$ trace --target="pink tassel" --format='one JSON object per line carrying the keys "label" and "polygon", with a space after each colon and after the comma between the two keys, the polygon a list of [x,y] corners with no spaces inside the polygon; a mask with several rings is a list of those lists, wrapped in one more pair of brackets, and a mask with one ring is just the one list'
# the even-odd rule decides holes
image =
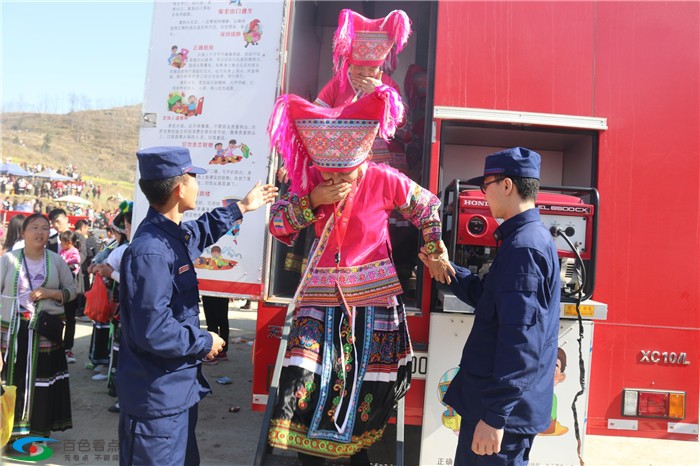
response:
{"label": "pink tassel", "polygon": [[401,10],[393,10],[385,19],[380,28],[384,31],[387,27],[389,31],[389,36],[395,41],[396,54],[400,53],[405,46],[411,33],[411,21],[405,12]]}
{"label": "pink tassel", "polygon": [[390,50],[390,51],[381,68],[383,73],[391,76],[396,69],[398,63],[398,59],[395,46]]}
{"label": "pink tassel", "polygon": [[390,74],[396,69],[398,62],[398,55],[404,48],[411,34],[411,21],[405,12],[401,10],[394,10],[386,16],[380,28],[381,30],[389,29],[389,36],[393,39],[395,43],[385,61],[383,67]]}
{"label": "pink tassel", "polygon": [[352,43],[354,39],[354,14],[352,10],[348,9],[342,9],[339,15],[338,23],[339,25],[334,35],[333,44],[333,53],[334,73],[338,76],[340,83],[340,91],[341,95],[345,91],[346,87],[349,83],[348,78],[349,59],[352,52]]}
{"label": "pink tassel", "polygon": [[310,158],[296,131],[294,124],[290,117],[289,106],[290,95],[284,94],[277,99],[270,118],[267,129],[271,144],[282,157],[284,165],[287,169],[291,185],[290,189],[294,194],[305,195],[309,189],[309,177],[308,170]]}
{"label": "pink tassel", "polygon": [[340,71],[337,75],[339,82],[339,95],[343,95],[347,86],[350,85],[349,74],[348,76],[349,70],[349,60],[343,58],[342,63],[342,67]]}
{"label": "pink tassel", "polygon": [[351,54],[352,43],[354,39],[354,22],[352,9],[345,9],[340,12],[338,23],[339,25],[335,32],[333,42],[333,55],[334,71],[338,73],[347,67],[346,61]]}
{"label": "pink tassel", "polygon": [[375,95],[384,102],[384,111],[380,122],[379,135],[387,141],[393,137],[397,127],[400,123],[403,117],[404,107],[400,96],[396,90],[390,86],[382,84],[375,89]]}

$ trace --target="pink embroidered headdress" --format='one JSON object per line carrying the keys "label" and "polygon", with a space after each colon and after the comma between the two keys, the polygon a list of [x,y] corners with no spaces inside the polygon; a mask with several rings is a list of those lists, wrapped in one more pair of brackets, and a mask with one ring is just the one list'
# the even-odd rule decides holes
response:
{"label": "pink embroidered headdress", "polygon": [[309,192],[309,170],[311,162],[318,168],[325,171],[349,171],[361,165],[367,158],[377,134],[388,140],[393,136],[403,112],[403,105],[399,94],[392,88],[386,85],[381,85],[376,88],[375,92],[342,107],[330,108],[315,105],[296,95],[284,94],[277,99],[267,128],[271,143],[282,157],[290,178],[292,191],[302,196]]}
{"label": "pink embroidered headdress", "polygon": [[346,85],[348,68],[350,64],[361,66],[382,66],[384,71],[392,71],[396,69],[398,53],[404,48],[411,33],[411,21],[403,10],[395,10],[389,13],[386,17],[377,19],[369,19],[349,9],[345,9],[340,12],[338,23],[333,42],[333,53],[334,71],[341,81],[342,88]]}

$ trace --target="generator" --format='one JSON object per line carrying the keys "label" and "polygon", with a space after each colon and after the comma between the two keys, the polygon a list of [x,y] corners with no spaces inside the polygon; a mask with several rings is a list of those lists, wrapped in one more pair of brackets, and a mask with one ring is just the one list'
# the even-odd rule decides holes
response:
{"label": "generator", "polygon": [[[552,186],[541,186],[536,202],[543,222],[549,229],[554,239],[560,260],[562,289],[562,301],[572,302],[578,299],[586,300],[592,295],[595,283],[595,266],[597,230],[597,218],[599,198],[596,188]],[[450,258],[456,263],[483,277],[488,271],[497,251],[497,244],[493,234],[503,220],[493,217],[484,194],[478,189],[470,188],[464,180],[454,179],[445,190],[442,201],[443,237],[448,247]]]}

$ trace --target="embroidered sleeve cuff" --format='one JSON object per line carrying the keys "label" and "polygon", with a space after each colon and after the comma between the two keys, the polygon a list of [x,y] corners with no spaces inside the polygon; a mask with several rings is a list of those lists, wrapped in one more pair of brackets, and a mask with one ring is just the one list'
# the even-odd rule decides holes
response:
{"label": "embroidered sleeve cuff", "polygon": [[426,241],[425,246],[429,254],[436,253],[442,253],[446,251],[446,248],[444,243],[441,239],[437,241],[433,241],[427,242]]}
{"label": "embroidered sleeve cuff", "polygon": [[315,221],[316,217],[312,209],[309,195],[305,195],[299,199],[299,205],[301,209],[303,218],[305,222],[310,223]]}
{"label": "embroidered sleeve cuff", "polygon": [[289,225],[296,231],[302,230],[318,220],[311,207],[309,196],[308,196],[298,197],[290,199],[291,208],[287,210],[286,215]]}

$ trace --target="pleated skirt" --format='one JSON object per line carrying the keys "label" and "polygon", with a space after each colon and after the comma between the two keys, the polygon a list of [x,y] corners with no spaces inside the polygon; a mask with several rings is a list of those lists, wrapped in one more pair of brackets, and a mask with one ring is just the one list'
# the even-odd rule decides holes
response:
{"label": "pleated skirt", "polygon": [[267,439],[271,446],[328,458],[346,458],[370,446],[380,439],[397,401],[404,396],[410,384],[412,361],[412,350],[403,305],[392,307],[357,307],[354,315],[349,315],[340,307],[303,307],[297,310],[291,328],[279,385],[279,392]]}
{"label": "pleated skirt", "polygon": [[[60,431],[72,428],[72,422],[68,368],[63,343],[55,343],[34,333],[30,342],[29,333],[29,321],[21,317],[15,346],[11,348],[3,347],[3,354],[9,350],[7,361],[3,371],[3,379],[6,383],[18,387],[12,436],[33,435],[49,437],[51,432]],[[14,341],[11,334],[9,342]],[[3,334],[8,331],[4,327]]]}

